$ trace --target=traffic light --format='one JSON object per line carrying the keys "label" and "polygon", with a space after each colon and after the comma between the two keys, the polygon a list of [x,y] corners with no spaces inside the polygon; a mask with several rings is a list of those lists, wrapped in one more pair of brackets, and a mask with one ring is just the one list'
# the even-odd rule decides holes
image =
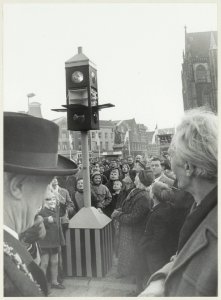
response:
{"label": "traffic light", "polygon": [[111,107],[115,106],[111,104],[98,105],[98,94],[97,75],[97,71],[95,66],[82,51],[82,47],[78,47],[78,53],[67,61],[65,62],[66,82],[66,105],[62,105],[66,109],[52,109],[58,111],[67,111],[67,130],[78,131],[99,130],[99,110],[103,108]]}

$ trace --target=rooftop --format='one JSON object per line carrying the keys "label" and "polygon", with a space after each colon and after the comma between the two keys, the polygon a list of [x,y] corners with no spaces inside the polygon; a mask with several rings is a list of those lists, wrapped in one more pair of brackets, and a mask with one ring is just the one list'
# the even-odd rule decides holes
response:
{"label": "rooftop", "polygon": [[217,31],[210,31],[206,32],[200,32],[186,33],[186,50],[193,56],[203,57],[208,56],[208,53],[210,49],[216,49],[217,45]]}

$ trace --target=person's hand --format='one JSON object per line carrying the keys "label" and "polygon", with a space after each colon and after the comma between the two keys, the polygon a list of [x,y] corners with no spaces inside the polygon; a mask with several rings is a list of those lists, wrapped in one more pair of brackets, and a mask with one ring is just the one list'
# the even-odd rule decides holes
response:
{"label": "person's hand", "polygon": [[50,223],[54,223],[52,222],[54,221],[52,216],[49,216],[48,218],[48,222]]}
{"label": "person's hand", "polygon": [[164,296],[164,279],[157,279],[159,280],[151,281],[150,283],[146,289],[140,294],[139,293],[138,297],[160,297]]}
{"label": "person's hand", "polygon": [[117,210],[114,210],[111,216],[111,218],[115,218],[121,214],[121,211]]}
{"label": "person's hand", "polygon": [[101,208],[97,208],[97,209],[99,213],[103,213],[102,209]]}

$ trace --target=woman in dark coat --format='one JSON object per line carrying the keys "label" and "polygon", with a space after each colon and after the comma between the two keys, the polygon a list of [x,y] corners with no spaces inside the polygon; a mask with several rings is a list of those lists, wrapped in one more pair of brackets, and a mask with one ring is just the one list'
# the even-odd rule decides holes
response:
{"label": "woman in dark coat", "polygon": [[148,191],[146,190],[148,186],[152,183],[154,178],[152,171],[142,171],[135,177],[135,184],[136,188],[132,189],[125,200],[121,208],[114,211],[112,215],[112,218],[118,221],[120,225],[119,239],[118,260],[118,277],[133,275],[137,257],[136,256],[136,247],[139,240],[144,230],[145,222],[148,213],[150,209],[150,200]]}
{"label": "woman in dark coat", "polygon": [[175,215],[175,211],[171,203],[174,195],[172,191],[167,184],[160,182],[156,182],[152,184],[150,191],[150,196],[153,202],[153,207],[149,213],[146,222],[145,230],[143,235],[138,245],[139,249],[139,256],[137,279],[137,289],[140,293],[143,289],[142,282],[144,278],[147,279],[157,270],[162,267],[165,263],[169,261],[172,255],[176,253],[178,242],[178,236],[176,233],[176,226],[174,226]]}

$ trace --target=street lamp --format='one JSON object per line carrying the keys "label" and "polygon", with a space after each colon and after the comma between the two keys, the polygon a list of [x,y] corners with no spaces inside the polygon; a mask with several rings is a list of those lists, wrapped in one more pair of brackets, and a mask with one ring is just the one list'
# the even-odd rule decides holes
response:
{"label": "street lamp", "polygon": [[28,114],[29,112],[29,98],[31,98],[35,96],[35,94],[33,93],[29,93],[28,95],[27,93],[28,103]]}

